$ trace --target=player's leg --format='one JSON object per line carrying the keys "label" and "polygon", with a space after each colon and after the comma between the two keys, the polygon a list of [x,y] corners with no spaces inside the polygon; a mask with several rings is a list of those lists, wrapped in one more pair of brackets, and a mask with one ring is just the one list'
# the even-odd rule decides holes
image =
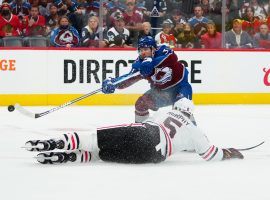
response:
{"label": "player's leg", "polygon": [[30,151],[49,151],[57,149],[64,150],[75,150],[80,149],[78,150],[93,151],[98,151],[96,135],[96,131],[92,131],[94,132],[83,132],[79,133],[75,132],[71,133],[63,134],[60,136],[52,139],[44,140],[30,140],[25,143],[25,148]]}
{"label": "player's leg", "polygon": [[155,104],[154,95],[153,97],[152,93],[157,93],[152,89],[149,90],[141,96],[138,99],[135,104],[135,122],[139,123],[142,122],[149,117],[149,109],[154,110],[158,110],[158,109]]}
{"label": "player's leg", "polygon": [[125,163],[157,163],[165,160],[165,153],[162,153],[162,149],[159,145],[161,141],[160,136],[159,127],[146,124],[133,124],[123,127],[119,127],[107,129],[102,129],[98,130],[97,134],[99,151],[100,160],[107,161]]}
{"label": "player's leg", "polygon": [[145,94],[138,99],[135,104],[135,122],[142,122],[148,118],[149,116],[149,109],[155,111],[156,111],[161,107],[166,107],[164,106],[172,105],[175,99],[175,95],[177,90],[177,87],[172,87],[172,88],[165,90],[152,89],[148,90]]}
{"label": "player's leg", "polygon": [[165,158],[165,154],[162,147],[160,136],[159,129],[158,127],[146,124],[147,125],[139,124],[132,124],[131,125],[125,126],[121,125],[117,126],[97,129],[97,131],[89,134],[79,133],[65,134],[56,139],[42,140],[31,140],[26,143],[27,150],[34,151],[47,151],[57,149],[68,149],[74,151],[56,152],[47,152],[38,154],[37,159],[40,163],[46,164],[63,163],[70,161],[71,162],[88,162],[94,160],[90,158],[99,159],[99,155],[102,160],[107,161],[127,163],[145,163],[150,162],[155,163],[163,161]]}

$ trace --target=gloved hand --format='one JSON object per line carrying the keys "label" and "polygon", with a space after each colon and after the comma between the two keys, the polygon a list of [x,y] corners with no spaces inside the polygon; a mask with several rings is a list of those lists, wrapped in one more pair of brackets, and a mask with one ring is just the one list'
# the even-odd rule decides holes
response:
{"label": "gloved hand", "polygon": [[107,79],[103,81],[102,86],[102,92],[106,94],[114,93],[114,92],[116,88],[117,87],[113,84],[115,81],[115,79],[110,77],[110,78]]}
{"label": "gloved hand", "polygon": [[141,76],[142,74],[145,78],[146,77],[152,74],[154,66],[153,67],[152,58],[150,57],[146,57],[143,61],[140,66],[140,70]]}

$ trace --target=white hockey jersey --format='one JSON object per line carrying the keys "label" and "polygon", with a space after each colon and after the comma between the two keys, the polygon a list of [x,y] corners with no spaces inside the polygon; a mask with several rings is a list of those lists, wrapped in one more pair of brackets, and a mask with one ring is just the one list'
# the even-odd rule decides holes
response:
{"label": "white hockey jersey", "polygon": [[213,145],[211,145],[205,134],[196,126],[191,122],[189,118],[185,116],[182,112],[175,110],[168,110],[162,111],[157,112],[154,116],[147,119],[144,123],[154,124],[160,126],[160,144],[156,148],[157,150],[161,149],[162,154],[167,157],[177,151],[189,150],[195,150],[203,159],[208,160],[221,160],[223,155],[222,150],[218,148]]}

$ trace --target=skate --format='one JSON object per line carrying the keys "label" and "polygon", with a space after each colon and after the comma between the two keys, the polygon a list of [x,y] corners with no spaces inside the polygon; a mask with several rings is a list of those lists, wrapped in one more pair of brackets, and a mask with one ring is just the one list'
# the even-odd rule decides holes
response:
{"label": "skate", "polygon": [[91,153],[86,151],[82,151],[78,150],[79,151],[63,152],[52,152],[40,153],[35,157],[39,163],[44,164],[58,164],[65,163],[69,162],[74,163],[90,162],[92,157]]}
{"label": "skate", "polygon": [[222,160],[237,159],[243,159],[244,157],[239,151],[233,148],[230,148],[226,149],[222,149],[223,151],[223,158]]}
{"label": "skate", "polygon": [[64,141],[62,140],[57,140],[52,139],[48,140],[30,140],[26,142],[24,148],[29,151],[50,151],[56,149],[63,149],[64,147]]}
{"label": "skate", "polygon": [[77,133],[75,132],[73,133],[63,134],[60,138],[56,139],[42,140],[30,140],[26,142],[24,147],[22,147],[26,149],[29,151],[50,151],[56,149],[71,150],[75,150],[79,148],[80,141]]}

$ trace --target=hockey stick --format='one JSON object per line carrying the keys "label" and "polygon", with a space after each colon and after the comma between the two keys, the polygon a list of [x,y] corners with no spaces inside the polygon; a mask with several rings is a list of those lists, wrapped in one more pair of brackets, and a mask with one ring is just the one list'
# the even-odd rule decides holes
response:
{"label": "hockey stick", "polygon": [[253,149],[260,146],[266,142],[264,141],[254,146],[253,146],[247,148],[237,149],[235,150],[241,151],[245,151]]}
{"label": "hockey stick", "polygon": [[[102,91],[102,88],[100,88],[96,90],[79,97],[63,104],[57,107],[55,107],[51,109],[44,112],[38,113],[33,113],[27,110],[19,104],[15,104],[15,109],[19,111],[22,114],[31,118],[39,118],[46,115],[63,108],[73,104],[86,98]],[[122,78],[112,84],[116,85],[125,81],[140,74],[139,70],[138,72],[134,73]]]}

